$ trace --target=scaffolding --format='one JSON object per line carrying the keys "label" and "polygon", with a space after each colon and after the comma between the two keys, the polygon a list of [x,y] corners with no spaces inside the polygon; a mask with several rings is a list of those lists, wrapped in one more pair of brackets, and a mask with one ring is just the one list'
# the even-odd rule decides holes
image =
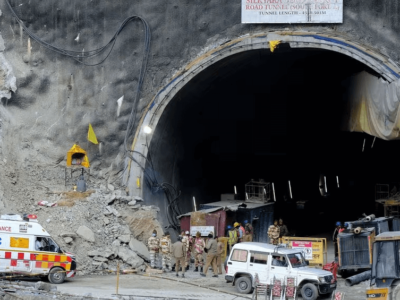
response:
{"label": "scaffolding", "polygon": [[252,180],[245,185],[246,199],[247,202],[266,203],[270,201],[271,199],[271,183],[267,182],[265,182],[262,178],[258,181],[256,181],[252,179]]}
{"label": "scaffolding", "polygon": [[382,204],[384,208],[384,216],[387,217],[393,216],[395,217],[399,217],[400,215],[400,195],[395,188],[391,191],[389,185],[390,184],[376,184],[375,189],[375,201],[378,203]]}

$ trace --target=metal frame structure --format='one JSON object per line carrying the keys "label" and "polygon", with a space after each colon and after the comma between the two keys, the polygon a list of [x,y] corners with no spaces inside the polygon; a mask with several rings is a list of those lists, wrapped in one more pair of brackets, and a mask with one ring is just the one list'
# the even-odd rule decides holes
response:
{"label": "metal frame structure", "polygon": [[271,183],[267,182],[266,182],[262,179],[261,178],[258,182],[252,179],[251,181],[246,184],[245,183],[246,201],[251,202],[257,202],[266,203],[270,201],[271,199]]}

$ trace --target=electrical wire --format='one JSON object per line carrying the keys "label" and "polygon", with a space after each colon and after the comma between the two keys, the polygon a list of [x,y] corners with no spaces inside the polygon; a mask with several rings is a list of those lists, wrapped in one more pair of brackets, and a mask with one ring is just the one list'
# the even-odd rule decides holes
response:
{"label": "electrical wire", "polygon": [[[89,66],[96,66],[102,64],[109,56],[112,51],[115,44],[117,38],[127,24],[132,21],[136,20],[140,20],[143,24],[145,28],[148,28],[148,24],[144,19],[139,16],[132,16],[125,19],[120,26],[108,43],[101,47],[96,49],[83,52],[84,51],[77,51],[64,49],[50,44],[44,41],[30,30],[24,23],[17,14],[8,0],[5,0],[11,12],[14,16],[17,22],[32,39],[46,48],[50,50],[71,58],[84,65]],[[106,56],[99,62],[92,64],[85,62],[85,60],[96,57],[104,52],[106,52]],[[109,48],[108,52],[105,51]]]}

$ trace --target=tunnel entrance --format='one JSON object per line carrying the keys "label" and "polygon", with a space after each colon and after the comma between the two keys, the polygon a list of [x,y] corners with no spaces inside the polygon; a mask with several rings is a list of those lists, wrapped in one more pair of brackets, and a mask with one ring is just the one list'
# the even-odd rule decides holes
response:
{"label": "tunnel entrance", "polygon": [[[177,93],[164,110],[149,145],[146,167],[161,182],[166,182],[182,192],[174,204],[176,212],[186,213],[193,210],[193,196],[198,204],[219,201],[222,194],[233,193],[236,185],[239,199],[245,199],[244,184],[253,179],[262,179],[268,182],[274,182],[276,193],[275,218],[283,218],[291,231],[299,235],[308,235],[330,230],[335,222],[357,219],[364,213],[375,212],[375,183],[397,182],[399,176],[388,165],[383,163],[382,156],[395,155],[398,147],[398,142],[385,142],[364,134],[341,131],[341,124],[346,104],[343,96],[350,87],[347,82],[350,77],[363,71],[378,76],[371,68],[349,57],[335,52],[318,49],[292,49],[287,45],[283,45],[274,54],[267,50],[253,50],[230,56],[212,65],[191,80]],[[149,202],[161,207],[165,223],[169,222],[167,215],[171,209],[165,199],[164,193],[144,186],[143,197]],[[326,178],[327,193],[321,195],[319,179]],[[292,196],[287,185],[289,181],[292,189]]]}

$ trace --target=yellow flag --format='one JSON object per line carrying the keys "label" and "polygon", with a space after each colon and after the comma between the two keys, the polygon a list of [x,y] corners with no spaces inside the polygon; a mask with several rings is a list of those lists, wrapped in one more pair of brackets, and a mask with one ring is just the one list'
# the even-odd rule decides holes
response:
{"label": "yellow flag", "polygon": [[271,52],[275,52],[274,51],[281,42],[280,40],[277,40],[273,41],[269,41],[270,49]]}
{"label": "yellow flag", "polygon": [[88,140],[94,144],[98,144],[98,141],[91,124],[89,122],[88,136]]}

